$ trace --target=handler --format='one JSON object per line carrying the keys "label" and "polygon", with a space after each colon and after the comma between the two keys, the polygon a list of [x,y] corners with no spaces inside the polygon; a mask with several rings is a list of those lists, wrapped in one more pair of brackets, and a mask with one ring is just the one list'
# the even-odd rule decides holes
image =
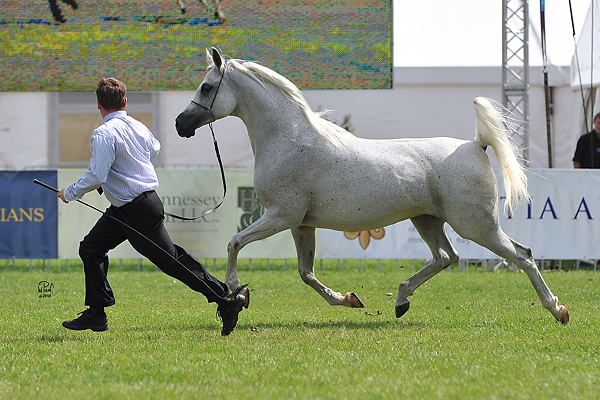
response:
{"label": "handler", "polygon": [[85,305],[89,306],[78,318],[62,322],[64,327],[74,330],[104,331],[108,329],[108,321],[104,308],[115,304],[115,298],[107,278],[109,264],[108,251],[126,240],[141,254],[146,257],[168,275],[180,280],[194,290],[206,296],[207,300],[218,304],[217,311],[223,322],[221,334],[227,336],[235,329],[242,306],[248,308],[249,294],[244,285],[230,294],[227,285],[211,275],[197,259],[173,243],[164,226],[164,210],[162,202],[155,191],[159,184],[152,160],[160,151],[160,144],[144,124],[127,115],[126,85],[115,78],[101,78],[96,90],[98,108],[103,118],[102,125],[95,130],[91,137],[91,158],[89,168],[82,178],[64,189],[58,190],[57,197],[66,203],[81,199],[85,193],[95,190],[103,192],[111,204],[79,245],[79,253],[84,265],[86,294]]}

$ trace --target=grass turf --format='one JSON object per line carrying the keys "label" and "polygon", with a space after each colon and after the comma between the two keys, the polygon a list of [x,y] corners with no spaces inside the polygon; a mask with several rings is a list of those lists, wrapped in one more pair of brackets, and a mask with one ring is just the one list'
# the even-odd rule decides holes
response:
{"label": "grass turf", "polygon": [[[242,311],[237,329],[228,337],[220,337],[220,323],[215,316],[215,307],[177,281],[157,271],[115,271],[108,274],[118,302],[107,310],[110,328],[108,332],[72,332],[61,327],[60,322],[83,310],[83,272],[75,267],[68,273],[17,270],[0,272],[2,299],[0,333],[0,398],[190,399],[273,398],[337,399],[352,398],[384,399],[401,396],[434,399],[462,399],[597,398],[600,394],[599,315],[600,275],[589,271],[544,273],[545,281],[571,312],[571,323],[561,326],[541,305],[526,275],[505,271],[498,273],[444,271],[415,291],[410,311],[400,319],[393,317],[396,286],[412,274],[412,268],[356,268],[316,270],[317,276],[328,286],[343,293],[354,289],[365,304],[364,310],[330,306],[301,281],[294,269],[240,271],[241,281],[251,283],[252,295],[250,309]],[[44,279],[54,285],[50,297],[40,297],[37,284]],[[222,280],[224,271],[214,272]]]}

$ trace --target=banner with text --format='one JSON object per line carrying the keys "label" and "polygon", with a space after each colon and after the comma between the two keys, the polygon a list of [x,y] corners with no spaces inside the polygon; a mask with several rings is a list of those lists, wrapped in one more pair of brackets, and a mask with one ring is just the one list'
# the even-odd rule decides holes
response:
{"label": "banner with text", "polygon": [[[600,240],[600,170],[535,170],[528,173],[532,203],[521,205],[511,217],[500,215],[500,223],[504,231],[515,240],[531,248],[537,259],[600,259]],[[32,184],[33,177],[45,179],[50,185],[56,182],[61,189],[81,177],[85,170],[58,170],[58,177],[54,171],[3,172],[0,176],[5,187],[0,198],[2,225],[0,256],[25,258],[48,257],[78,258],[78,244],[99,218],[99,213],[81,205],[58,203],[54,193]],[[252,171],[226,170],[228,192],[223,204],[217,211],[192,222],[176,220],[168,217],[165,224],[174,241],[201,258],[227,258],[227,245],[233,236],[256,220],[264,211],[254,192]],[[357,233],[338,232],[324,229],[317,231],[317,258],[393,258],[410,259],[431,257],[430,251],[409,220],[394,225]],[[164,202],[166,211],[184,216],[196,216],[211,208],[221,200],[223,192],[220,174],[218,170],[158,170],[161,187],[156,191]],[[270,238],[250,244],[240,252],[240,258],[295,258],[296,254],[291,234],[285,231]],[[462,258],[473,259],[498,258],[494,254],[472,241],[458,236],[450,227],[446,226],[448,236]],[[138,254],[125,242],[110,253],[112,258],[139,258]],[[84,201],[101,209],[110,206],[104,197],[92,192],[85,196]],[[501,210],[503,207],[503,177],[497,172]],[[55,234],[58,214],[58,240]]]}
{"label": "banner with text", "polygon": [[0,171],[0,185],[2,189],[0,193],[0,258],[56,258],[58,254],[57,247],[57,209],[56,194],[33,183],[35,178],[54,186],[56,185],[56,171],[35,171]]}
{"label": "banner with text", "polygon": [[[532,200],[530,204],[522,204],[510,218],[500,214],[500,224],[505,233],[518,242],[530,247],[536,259],[600,259],[600,174],[600,170],[543,170],[528,171],[529,189]],[[399,258],[404,259],[431,258],[431,253],[409,220],[394,225],[373,230],[356,233],[347,233],[328,230],[322,230],[319,258]],[[499,257],[472,241],[459,236],[446,224],[446,232],[451,242],[463,259],[491,259]],[[495,171],[499,186],[500,210],[503,210],[504,202],[503,178],[500,172]]]}
{"label": "banner with text", "polygon": [[[165,226],[174,242],[200,258],[227,258],[227,245],[235,233],[248,226],[264,212],[264,208],[259,203],[253,188],[253,172],[245,170],[226,170],[226,176],[228,192],[223,203],[216,211],[193,221],[183,221],[167,216],[165,220]],[[197,217],[218,204],[223,196],[223,186],[219,170],[157,170],[157,171],[160,184],[157,193],[164,203],[165,211],[185,217]],[[59,257],[69,259],[78,258],[78,245],[81,240],[93,226],[101,214],[87,207],[76,204],[64,204],[60,202],[59,207]],[[296,258],[296,252],[290,232],[284,231],[267,239],[248,244],[239,254],[239,258]],[[63,188],[80,178],[86,171],[81,169],[59,170],[58,177],[59,187]],[[110,252],[109,256],[113,258],[140,258],[139,254],[126,241]],[[95,191],[86,194],[82,200],[102,210],[110,205],[104,196],[100,196]]]}

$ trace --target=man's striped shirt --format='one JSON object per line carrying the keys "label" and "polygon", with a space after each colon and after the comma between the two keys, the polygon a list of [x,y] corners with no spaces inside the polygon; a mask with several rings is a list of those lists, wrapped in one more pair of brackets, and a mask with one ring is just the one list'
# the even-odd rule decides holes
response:
{"label": "man's striped shirt", "polygon": [[72,184],[64,191],[66,201],[80,200],[85,193],[101,187],[106,197],[112,205],[119,207],[130,202],[143,192],[156,189],[159,185],[157,176],[151,160],[160,152],[160,144],[144,124],[127,115],[125,110],[110,113],[103,118],[102,125],[95,129],[91,137],[91,158],[89,168],[82,178]]}

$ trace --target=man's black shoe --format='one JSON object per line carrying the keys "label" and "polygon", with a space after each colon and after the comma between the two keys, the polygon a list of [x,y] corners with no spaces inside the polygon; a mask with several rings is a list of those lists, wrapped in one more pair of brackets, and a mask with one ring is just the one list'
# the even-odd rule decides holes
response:
{"label": "man's black shoe", "polygon": [[78,314],[81,315],[76,319],[64,321],[62,324],[64,327],[73,330],[83,330],[90,329],[97,332],[104,331],[108,330],[108,324],[106,314],[102,317],[98,317],[94,315],[89,309],[88,309]]}
{"label": "man's black shoe", "polygon": [[230,334],[236,327],[238,319],[238,315],[242,310],[242,308],[248,308],[249,302],[249,291],[247,290],[242,294],[239,293],[247,287],[247,284],[235,290],[227,299],[227,300],[220,303],[217,309],[217,313],[221,317],[223,324],[221,335],[226,336]]}

